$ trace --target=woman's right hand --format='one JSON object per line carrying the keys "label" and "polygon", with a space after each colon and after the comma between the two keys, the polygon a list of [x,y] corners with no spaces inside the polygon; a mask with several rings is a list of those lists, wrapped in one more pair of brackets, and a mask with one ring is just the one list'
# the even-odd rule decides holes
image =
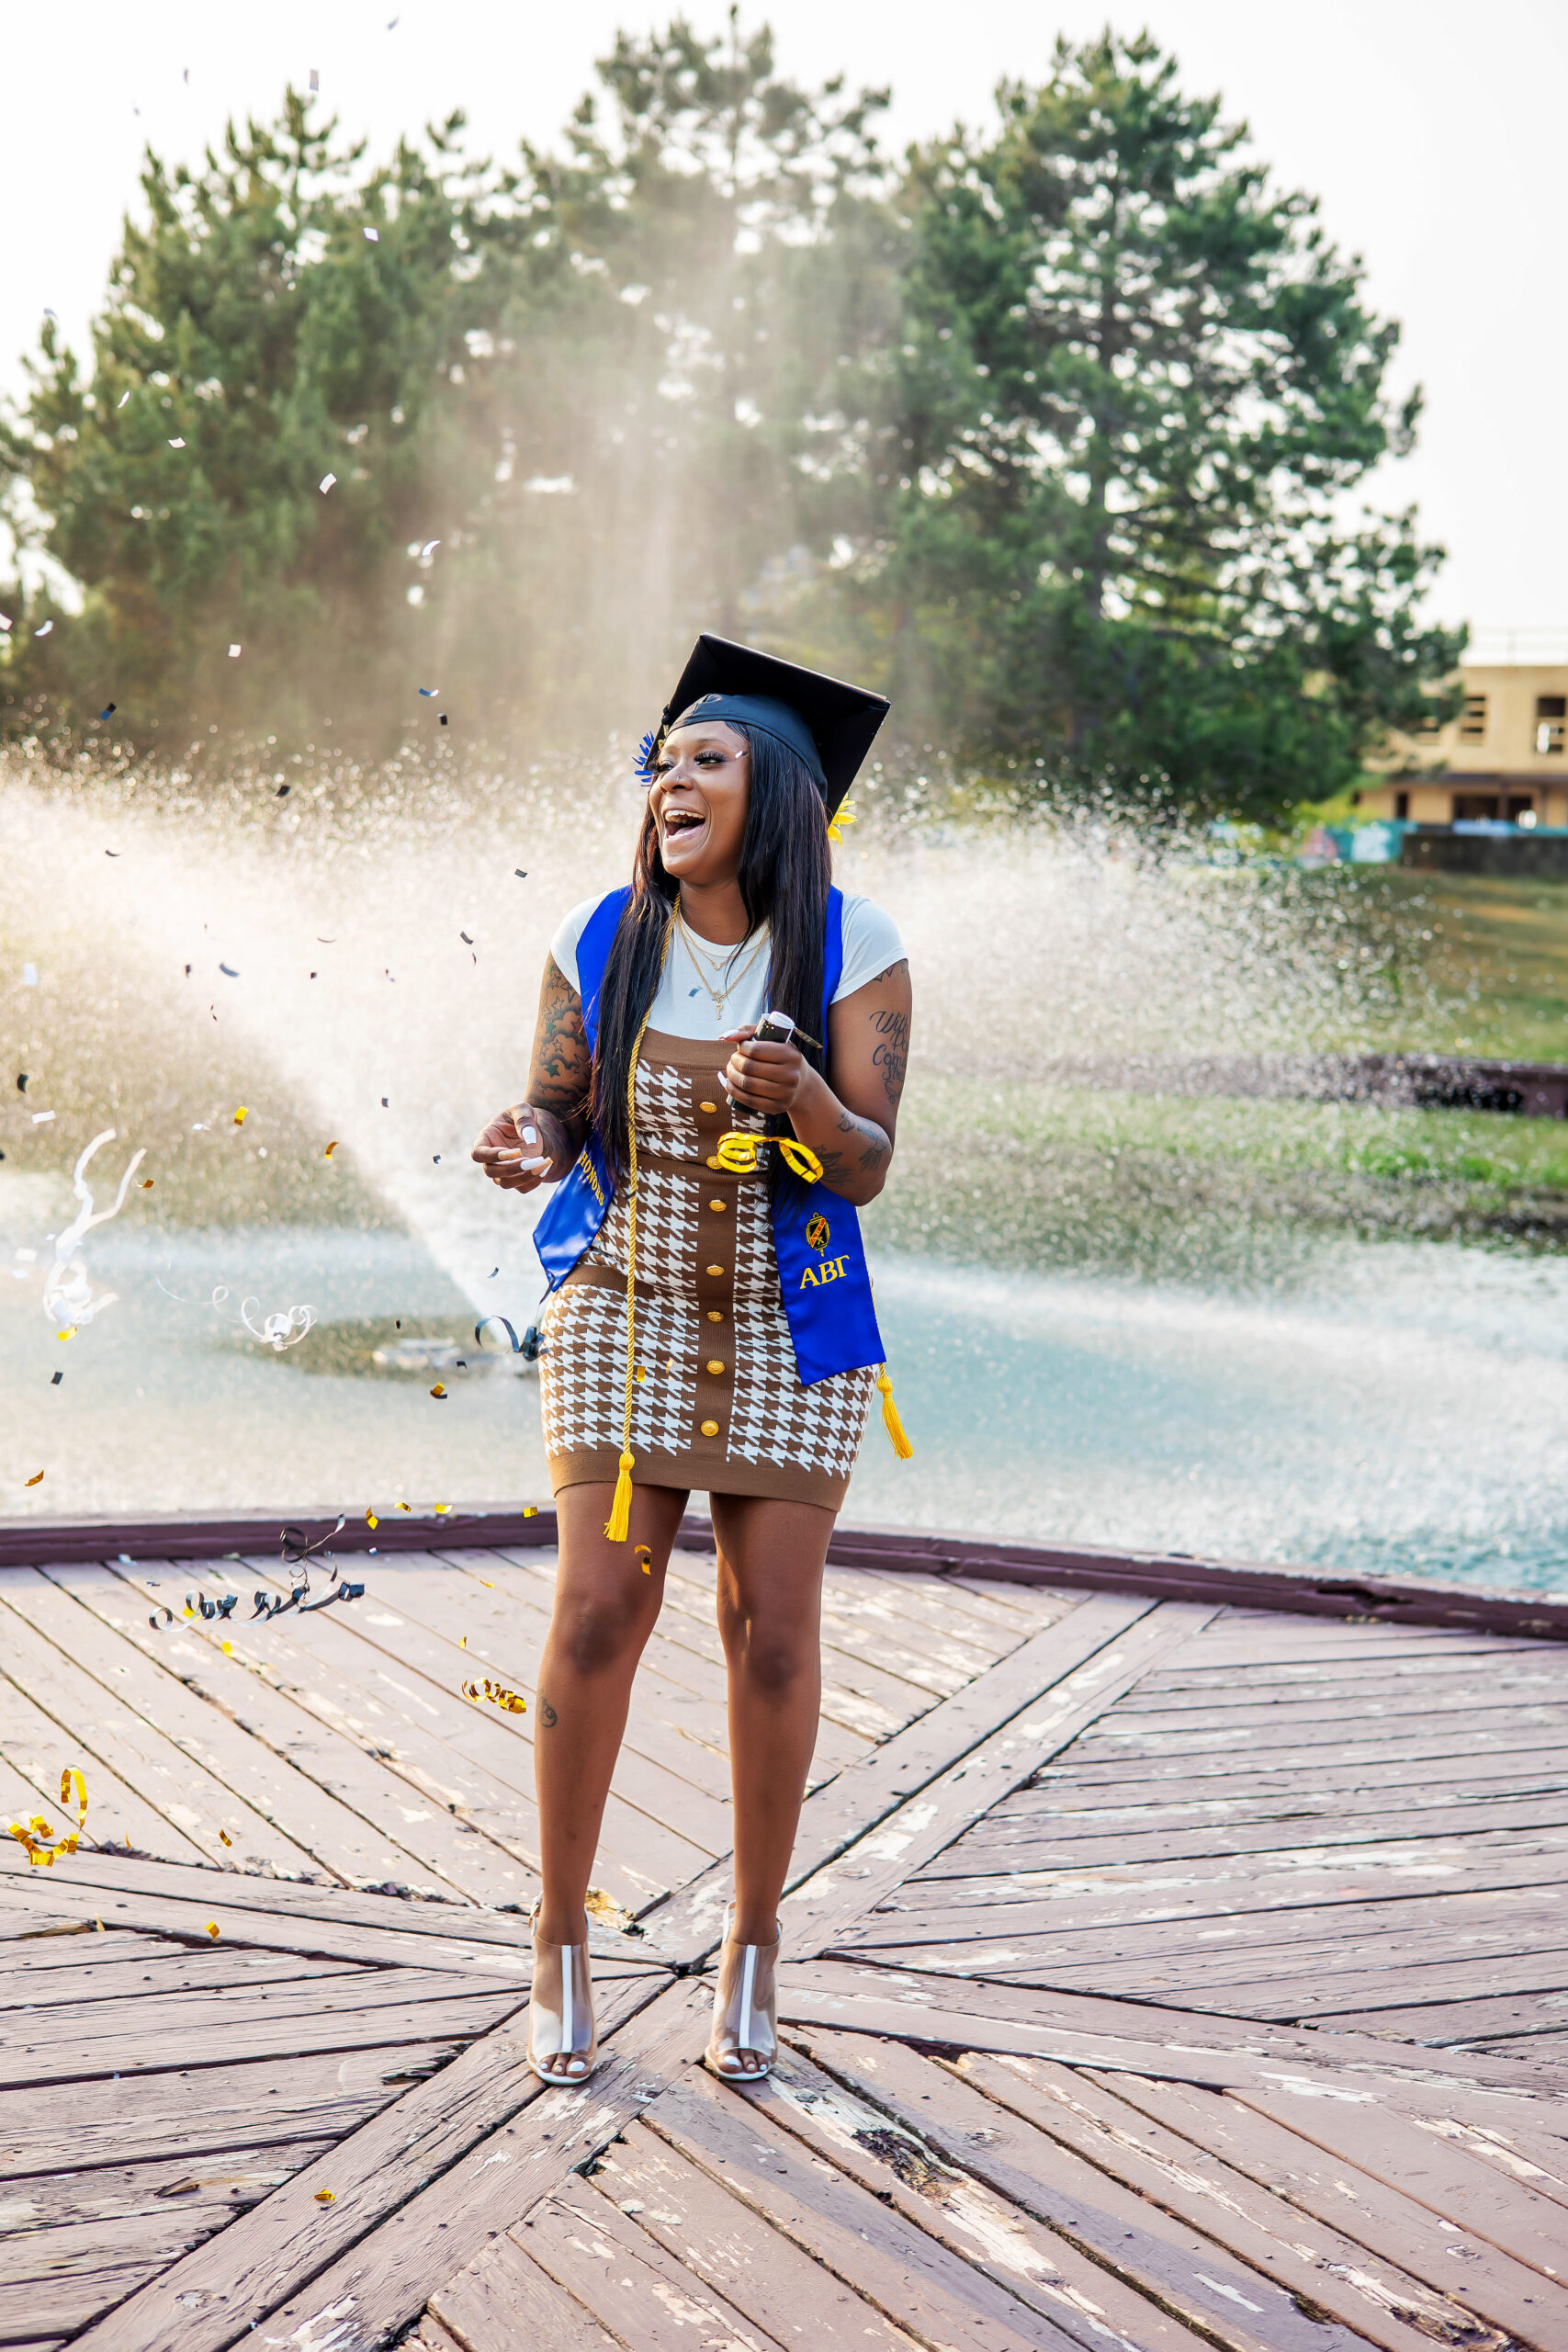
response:
{"label": "woman's right hand", "polygon": [[498,1187],[528,1193],[539,1185],[551,1165],[551,1152],[545,1122],[527,1102],[506,1109],[486,1126],[471,1149],[471,1158]]}

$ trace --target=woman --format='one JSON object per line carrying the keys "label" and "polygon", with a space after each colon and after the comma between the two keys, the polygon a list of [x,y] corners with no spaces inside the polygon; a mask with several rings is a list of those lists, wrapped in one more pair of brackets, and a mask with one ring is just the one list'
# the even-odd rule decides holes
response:
{"label": "woman", "polygon": [[[560,1534],[556,1601],[538,1679],[536,1760],[543,1857],[528,2054],[542,2080],[579,2082],[596,2061],[584,1898],[638,1657],[660,1611],[665,1566],[691,1488],[709,1492],[718,1561],[717,1608],[728,1673],[736,1886],[718,1970],[709,2064],[734,2082],[761,2080],[774,2058],[778,1913],[818,1722],[821,1573],[875,1386],[901,1452],[853,1208],[881,1192],[891,1158],[908,1039],[910,987],[900,940],[886,914],[831,888],[829,822],[887,707],[881,698],[705,636],[643,756],[649,792],[630,888],[576,908],[558,931],[545,971],[527,1099],[487,1126],[472,1155],[504,1189],[559,1184],[535,1237],[551,1283],[541,1402]],[[754,1033],[768,1008],[793,1018],[791,1042],[761,1042]]]}

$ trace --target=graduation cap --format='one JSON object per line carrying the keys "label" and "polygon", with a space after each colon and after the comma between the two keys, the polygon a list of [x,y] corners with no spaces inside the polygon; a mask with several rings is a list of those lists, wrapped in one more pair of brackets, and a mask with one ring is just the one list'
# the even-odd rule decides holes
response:
{"label": "graduation cap", "polygon": [[661,718],[660,728],[645,737],[639,756],[639,772],[649,774],[656,752],[671,727],[702,719],[743,725],[769,734],[795,752],[817,782],[830,820],[849,790],[890,707],[886,697],[706,632],[700,636]]}

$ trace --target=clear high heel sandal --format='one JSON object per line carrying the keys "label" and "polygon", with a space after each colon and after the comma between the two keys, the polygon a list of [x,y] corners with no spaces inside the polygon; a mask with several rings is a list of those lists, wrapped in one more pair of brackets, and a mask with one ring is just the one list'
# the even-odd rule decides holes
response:
{"label": "clear high heel sandal", "polygon": [[574,2085],[585,2080],[598,2061],[599,2048],[587,1943],[565,1946],[541,1940],[536,1928],[540,1904],[536,1898],[529,1914],[534,1931],[534,1973],[528,2016],[527,2064],[538,2079],[549,2085]]}
{"label": "clear high heel sandal", "polygon": [[713,2022],[705,2056],[707,2066],[723,2079],[736,2083],[761,2082],[770,2074],[777,2053],[776,1974],[782,1939],[777,1933],[772,1945],[742,1945],[730,1940],[734,1905],[728,1906],[715,1991]]}

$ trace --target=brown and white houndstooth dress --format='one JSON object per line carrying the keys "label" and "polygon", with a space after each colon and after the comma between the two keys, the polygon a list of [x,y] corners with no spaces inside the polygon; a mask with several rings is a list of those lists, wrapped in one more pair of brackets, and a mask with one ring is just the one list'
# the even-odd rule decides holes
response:
{"label": "brown and white houndstooth dress", "polygon": [[[781,1298],[765,1175],[736,1175],[715,1162],[717,1139],[738,1122],[717,1080],[723,1045],[648,1030],[636,1075],[637,1190],[633,1419],[634,1484],[783,1498],[840,1509],[859,1450],[875,1380],[874,1368],[853,1370],[803,1387]],[[552,1488],[616,1480],[625,1408],[627,1216],[623,1190],[614,1198],[597,1238],[545,1310],[546,1351],[541,1361],[542,1413]]]}

